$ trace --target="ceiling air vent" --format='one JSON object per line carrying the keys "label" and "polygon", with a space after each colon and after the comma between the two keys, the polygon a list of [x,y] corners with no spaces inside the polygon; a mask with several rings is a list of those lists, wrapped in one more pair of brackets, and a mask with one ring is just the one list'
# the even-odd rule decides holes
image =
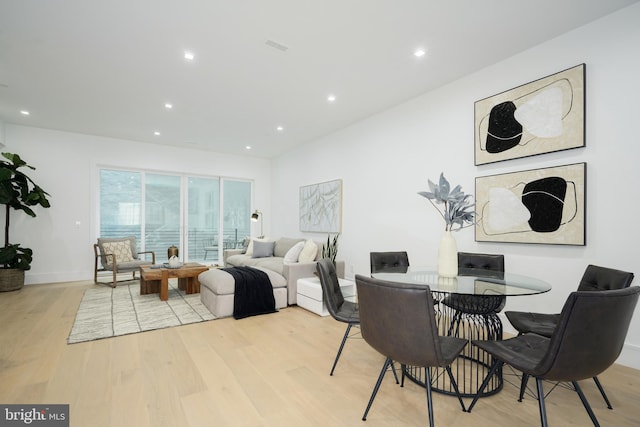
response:
{"label": "ceiling air vent", "polygon": [[285,53],[288,49],[288,47],[284,45],[279,43],[272,40],[268,40],[264,43],[268,46],[281,51]]}

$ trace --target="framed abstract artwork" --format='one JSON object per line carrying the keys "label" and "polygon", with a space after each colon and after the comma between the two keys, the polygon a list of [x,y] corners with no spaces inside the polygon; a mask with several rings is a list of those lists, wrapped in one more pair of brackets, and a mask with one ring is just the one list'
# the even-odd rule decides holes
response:
{"label": "framed abstract artwork", "polygon": [[475,165],[479,165],[581,147],[585,146],[585,63],[475,102],[474,108],[475,120]]}
{"label": "framed abstract artwork", "polygon": [[342,194],[342,180],[335,180],[326,182],[300,187],[299,198],[299,222],[301,231],[331,233],[341,233]]}
{"label": "framed abstract artwork", "polygon": [[476,211],[475,240],[482,242],[504,242],[572,245],[586,245],[586,212],[585,204],[586,184],[586,162],[567,165],[523,171],[476,178],[475,186],[476,196]]}

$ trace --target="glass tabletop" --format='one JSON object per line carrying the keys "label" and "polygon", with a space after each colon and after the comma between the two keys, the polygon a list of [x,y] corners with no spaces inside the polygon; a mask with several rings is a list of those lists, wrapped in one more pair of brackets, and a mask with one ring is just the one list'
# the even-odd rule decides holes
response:
{"label": "glass tabletop", "polygon": [[457,277],[450,278],[438,276],[437,269],[421,267],[408,267],[406,271],[380,272],[372,274],[374,278],[400,284],[423,285],[428,285],[433,292],[455,294],[492,296],[497,295],[507,296],[530,295],[547,292],[552,289],[550,284],[542,280],[526,276],[509,273],[496,272],[480,269],[460,269]]}

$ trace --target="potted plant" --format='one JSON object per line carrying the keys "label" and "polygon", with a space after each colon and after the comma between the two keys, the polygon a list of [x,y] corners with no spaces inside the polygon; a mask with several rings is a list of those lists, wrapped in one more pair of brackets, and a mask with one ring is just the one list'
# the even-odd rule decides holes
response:
{"label": "potted plant", "polygon": [[48,194],[19,169],[24,168],[35,169],[20,158],[17,154],[7,153],[1,153],[6,160],[0,158],[0,203],[5,206],[5,238],[4,245],[0,250],[0,291],[9,291],[21,289],[24,284],[24,271],[31,268],[32,257],[33,251],[28,248],[23,248],[18,244],[11,244],[9,239],[10,217],[10,209],[21,210],[32,217],[37,216],[31,207],[38,205],[49,209],[50,204],[47,198]]}
{"label": "potted plant", "polygon": [[[438,272],[439,276],[448,277],[454,277],[458,274],[457,251],[457,246],[455,240],[451,234],[451,231],[458,231],[463,228],[465,228],[465,224],[473,225],[475,220],[474,203],[472,203],[472,196],[464,193],[460,185],[452,189],[447,179],[441,172],[438,184],[434,184],[430,179],[428,183],[430,191],[422,191],[417,193],[428,199],[431,204],[438,210],[445,222],[445,232],[440,243],[438,254]],[[442,211],[437,205],[442,205]]]}
{"label": "potted plant", "polygon": [[339,232],[331,239],[328,233],[326,244],[322,246],[322,258],[328,258],[335,264],[335,260],[337,255],[338,247],[338,242]]}

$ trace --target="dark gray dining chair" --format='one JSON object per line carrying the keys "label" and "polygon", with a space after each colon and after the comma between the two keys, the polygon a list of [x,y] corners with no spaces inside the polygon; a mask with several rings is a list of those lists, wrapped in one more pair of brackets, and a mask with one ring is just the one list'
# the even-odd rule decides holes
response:
{"label": "dark gray dining chair", "polygon": [[326,258],[318,261],[316,267],[323,293],[323,300],[331,316],[336,320],[348,324],[330,372],[332,376],[335,369],[345,344],[347,340],[350,336],[350,332],[353,326],[358,326],[360,321],[357,303],[345,300],[341,291],[334,263],[330,259]]}
{"label": "dark gray dining chair", "polygon": [[467,344],[467,340],[448,336],[439,336],[435,316],[431,292],[428,286],[407,285],[384,281],[360,275],[355,275],[360,315],[360,326],[362,335],[366,342],[386,358],[362,419],[365,420],[389,366],[395,361],[405,365],[424,367],[430,427],[434,425],[430,367],[445,367],[463,411],[465,407],[459,393],[458,386],[452,373],[450,365]]}
{"label": "dark gray dining chair", "polygon": [[558,382],[571,382],[590,418],[595,426],[599,426],[597,419],[578,383],[581,380],[595,377],[611,366],[616,360],[621,352],[640,293],[640,286],[596,292],[588,291],[575,291],[569,295],[559,316],[556,328],[550,338],[529,332],[503,341],[472,341],[473,345],[491,354],[494,360],[489,373],[483,382],[468,409],[470,413],[479,397],[493,375],[506,364],[536,379],[541,425],[547,427],[547,421],[543,380]]}
{"label": "dark gray dining chair", "polygon": [[[577,291],[599,291],[615,289],[620,289],[629,287],[634,278],[634,274],[629,272],[593,265],[588,265],[581,279]],[[559,321],[560,315],[556,314],[535,313],[514,311],[506,311],[505,315],[510,322],[520,335],[526,333],[535,333],[547,337],[551,337]],[[594,376],[593,379],[596,385],[609,409],[613,408],[597,376]],[[523,376],[523,383],[522,392],[518,400],[522,401],[524,390],[526,388],[527,378]]]}
{"label": "dark gray dining chair", "polygon": [[370,263],[371,273],[384,272],[391,272],[406,273],[409,266],[409,259],[406,251],[397,251],[393,252],[370,252]]}
{"label": "dark gray dining chair", "polygon": [[[454,312],[449,332],[451,334],[454,328],[458,328],[462,315],[476,315],[480,316],[482,321],[487,324],[488,328],[496,338],[501,338],[502,330],[494,328],[494,322],[486,316],[494,315],[502,310],[505,304],[506,297],[501,295],[472,295],[450,294],[445,297],[441,302],[446,306],[452,308]],[[464,275],[478,270],[503,273],[505,269],[504,255],[500,254],[470,253],[466,252],[458,252],[458,263],[459,275]]]}

